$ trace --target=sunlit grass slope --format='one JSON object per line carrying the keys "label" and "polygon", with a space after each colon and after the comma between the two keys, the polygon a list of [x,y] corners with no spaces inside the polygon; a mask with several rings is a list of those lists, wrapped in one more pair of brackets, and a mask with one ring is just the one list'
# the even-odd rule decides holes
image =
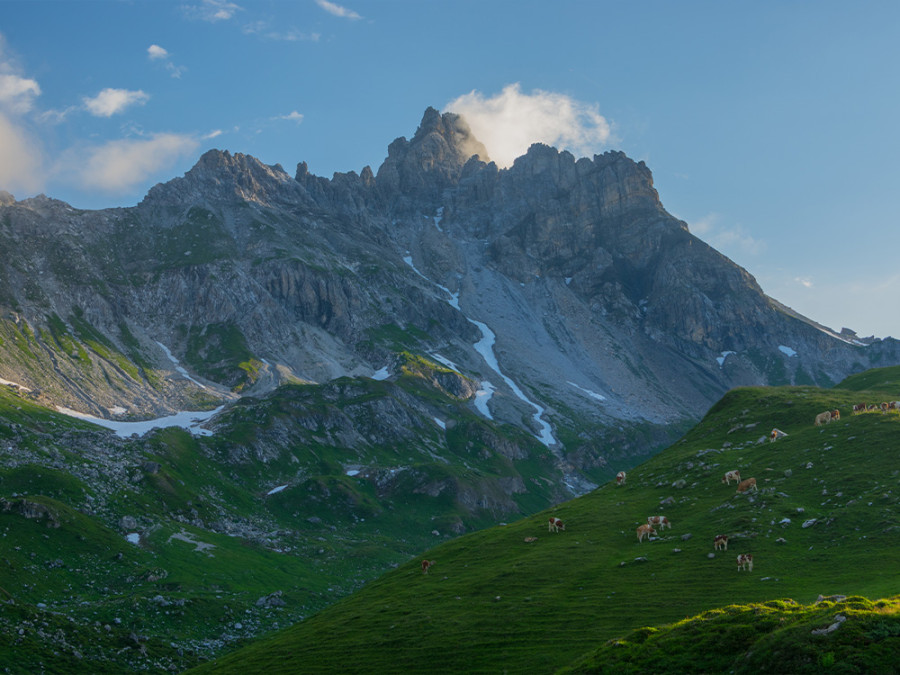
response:
{"label": "sunlit grass slope", "polygon": [[[422,573],[418,559],[391,572],[346,599],[278,635],[199,668],[197,672],[342,672],[554,672],[605,642],[640,627],[667,624],[713,608],[791,598],[807,604],[823,593],[885,597],[900,592],[897,557],[900,528],[900,417],[896,413],[851,415],[852,404],[865,400],[891,400],[890,391],[793,387],[737,389],[729,393],[680,441],[629,473],[625,486],[605,485],[585,496],[523,520],[476,533],[442,544],[421,556],[436,561],[427,575]],[[634,529],[651,515],[666,515],[674,527],[639,545]],[[735,469],[759,482],[758,494],[740,494],[720,481],[724,472]],[[843,418],[821,428],[812,424],[817,413],[838,408]],[[737,571],[736,555],[751,552],[756,561],[753,572]],[[713,536],[722,533],[731,536],[728,552],[713,552]],[[564,519],[566,530],[557,534],[546,531],[550,514]],[[773,444],[766,439],[773,426],[789,434]]]}
{"label": "sunlit grass slope", "polygon": [[564,673],[614,673],[618,675],[704,673],[758,674],[763,673],[819,674],[824,673],[891,675],[900,670],[900,596],[874,601],[858,596],[838,598],[804,605],[790,600],[727,606],[659,628],[640,628],[621,640],[610,640]]}

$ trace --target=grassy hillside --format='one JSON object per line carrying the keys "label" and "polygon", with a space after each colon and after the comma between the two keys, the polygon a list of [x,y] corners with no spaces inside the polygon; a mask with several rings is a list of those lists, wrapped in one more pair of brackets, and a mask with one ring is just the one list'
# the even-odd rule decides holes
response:
{"label": "grassy hillside", "polygon": [[[417,559],[391,572],[351,596],[282,633],[197,669],[197,673],[268,672],[554,672],[601,644],[641,627],[671,623],[713,608],[791,598],[806,604],[822,594],[889,596],[900,591],[896,567],[897,536],[900,532],[900,465],[897,460],[900,414],[849,414],[854,402],[898,397],[884,390],[789,388],[744,388],[730,392],[680,441],[629,473],[625,486],[605,485],[585,496],[523,520],[448,541],[421,556],[436,562],[424,575]],[[634,529],[651,515],[666,515],[674,526],[639,544]],[[758,494],[740,494],[719,479],[733,468],[758,481]],[[843,419],[822,427],[813,426],[817,412],[840,408]],[[736,555],[750,552],[756,560],[753,572],[737,571]],[[713,552],[713,537],[721,532],[732,537],[727,552]],[[564,519],[566,530],[557,534],[546,531],[549,515]],[[774,426],[789,434],[772,444],[766,437]]]}
{"label": "grassy hillside", "polygon": [[7,386],[0,387],[0,604],[0,667],[26,672],[120,672],[132,670],[179,670],[311,615],[437,541],[511,517],[532,513],[561,499],[561,476],[537,441],[519,430],[492,425],[418,374],[394,382],[344,379],[322,386],[289,386],[261,399],[246,398],[216,420],[216,435],[196,437],[181,429],[158,430],[142,438],[121,439],[90,424],[52,412]]}

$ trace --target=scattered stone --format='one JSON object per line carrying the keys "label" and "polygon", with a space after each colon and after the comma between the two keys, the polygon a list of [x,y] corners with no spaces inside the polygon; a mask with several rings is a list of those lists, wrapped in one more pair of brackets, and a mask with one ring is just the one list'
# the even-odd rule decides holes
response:
{"label": "scattered stone", "polygon": [[682,541],[687,541],[691,539],[692,538],[692,534],[690,533],[686,533],[681,536]]}
{"label": "scattered stone", "polygon": [[792,475],[792,470],[790,469],[786,469],[784,472],[784,476],[787,478],[791,477]]}
{"label": "scattered stone", "polygon": [[782,537],[778,537],[780,538],[776,539],[776,543],[783,543],[781,544],[787,543],[786,539]]}
{"label": "scattered stone", "polygon": [[137,527],[137,522],[135,518],[131,516],[122,516],[119,521],[119,527],[124,530],[135,530]]}
{"label": "scattered stone", "polygon": [[676,548],[671,552],[676,553],[680,553],[683,551],[680,549]]}
{"label": "scattered stone", "polygon": [[660,501],[660,505],[668,505],[675,504],[675,500],[674,498],[670,496]]}
{"label": "scattered stone", "polygon": [[677,489],[683,489],[686,485],[686,481],[683,479],[679,479],[672,483],[672,487],[676,488]]}
{"label": "scattered stone", "polygon": [[708,553],[707,556],[708,559],[712,559],[716,557],[714,553]]}
{"label": "scattered stone", "polygon": [[527,543],[531,543],[536,542],[538,538],[534,536],[524,537],[524,542]]}
{"label": "scattered stone", "polygon": [[817,519],[813,518],[806,521],[802,524],[802,528],[807,528],[812,526],[817,523]]}
{"label": "scattered stone", "polygon": [[268,595],[260,597],[256,602],[256,607],[265,607],[269,608],[286,606],[286,602],[282,598],[283,592],[279,590]]}
{"label": "scattered stone", "polygon": [[648,562],[648,560],[646,557],[640,556],[641,557],[636,557],[634,560],[634,562]]}
{"label": "scattered stone", "polygon": [[814,635],[821,635],[828,634],[838,629],[846,619],[846,617],[839,614],[834,617],[834,621],[831,625],[826,628],[820,629],[815,629],[810,632]]}
{"label": "scattered stone", "polygon": [[810,469],[813,468],[813,464],[812,462],[808,462],[806,466],[806,469]]}

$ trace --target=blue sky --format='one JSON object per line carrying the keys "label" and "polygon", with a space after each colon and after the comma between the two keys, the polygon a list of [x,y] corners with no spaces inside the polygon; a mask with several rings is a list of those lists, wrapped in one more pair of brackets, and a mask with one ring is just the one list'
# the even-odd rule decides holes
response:
{"label": "blue sky", "polygon": [[380,166],[394,137],[412,136],[427,106],[464,113],[499,164],[540,140],[585,156],[616,148],[649,165],[664,206],[700,236],[753,274],[768,294],[831,328],[850,327],[863,336],[900,336],[900,227],[896,225],[900,140],[900,2],[773,2],[456,0],[448,3],[425,0],[282,0],[278,1],[168,0],[0,0],[0,186],[20,199],[43,192],[81,208],[134,205],[155,184],[184,174],[209,147],[246,153],[292,172],[301,160],[317,175]]}

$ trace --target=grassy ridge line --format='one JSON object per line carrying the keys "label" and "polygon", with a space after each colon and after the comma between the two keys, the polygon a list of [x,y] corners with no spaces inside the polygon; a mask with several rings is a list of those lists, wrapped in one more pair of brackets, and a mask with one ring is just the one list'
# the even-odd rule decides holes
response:
{"label": "grassy ridge line", "polygon": [[[811,424],[818,411],[839,408],[847,413],[864,392],[790,387],[738,389],[730,393],[682,440],[630,473],[625,487],[606,485],[587,495],[533,517],[450,541],[424,554],[437,564],[424,576],[415,561],[388,574],[354,595],[278,635],[196,670],[205,672],[553,672],[597,645],[639,627],[675,621],[714,607],[793,596],[807,602],[822,594],[890,595],[898,590],[895,570],[898,521],[897,473],[883,470],[896,465],[895,451],[900,419],[896,414],[850,416],[820,429]],[[656,541],[637,544],[634,528],[654,514],[665,514],[675,526]],[[759,480],[759,495],[735,495],[735,488],[720,484],[721,474],[734,468]],[[752,552],[757,562],[753,574],[736,571],[736,554]],[[731,534],[729,552],[710,558],[713,535]],[[567,522],[565,533],[547,533],[546,518],[551,513]],[[790,434],[776,443],[757,442],[775,426]]]}
{"label": "grassy ridge line", "polygon": [[857,595],[841,600],[802,605],[790,600],[727,606],[660,628],[644,628],[634,631],[622,640],[611,640],[569,668],[561,670],[559,675],[613,673],[620,675],[636,675],[644,673],[726,672],[738,675],[781,672],[793,674],[835,672],[850,674],[895,674],[900,664],[900,596],[873,602]]}

